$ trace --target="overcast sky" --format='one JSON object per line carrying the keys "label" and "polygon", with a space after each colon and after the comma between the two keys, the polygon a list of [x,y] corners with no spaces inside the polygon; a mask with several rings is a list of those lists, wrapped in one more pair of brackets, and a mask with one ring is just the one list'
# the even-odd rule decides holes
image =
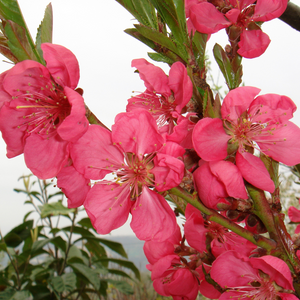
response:
{"label": "overcast sky", "polygon": [[[80,65],[81,75],[79,87],[83,88],[85,102],[104,124],[111,126],[117,113],[125,111],[126,104],[133,91],[144,91],[144,86],[139,77],[130,66],[132,58],[147,58],[147,53],[150,49],[124,33],[123,30],[131,27],[134,22],[133,17],[114,0],[101,1],[97,0],[53,0],[54,26],[53,43],[62,45],[70,49],[76,56]],[[271,37],[271,43],[265,54],[255,59],[243,59],[244,73],[243,81],[247,85],[254,86],[262,89],[262,93],[272,93],[283,94],[290,97],[298,106],[300,102],[300,94],[298,86],[300,82],[300,61],[299,57],[300,33],[294,30],[280,20],[274,20],[263,24],[262,29]],[[0,147],[1,180],[0,185],[1,190],[0,203],[0,229],[4,235],[13,227],[21,223],[24,215],[31,207],[23,205],[24,196],[13,192],[13,188],[22,188],[22,183],[17,181],[20,176],[31,173],[26,167],[22,155],[10,160],[6,158],[6,146],[1,138]],[[32,35],[35,38],[37,28],[44,15],[44,10],[49,1],[41,0],[18,0]],[[224,47],[228,41],[224,30],[216,34],[212,35],[207,48],[208,54],[212,53],[213,45],[217,42]],[[127,234],[133,234],[129,226],[115,231],[112,235]],[[0,73],[11,67],[6,63],[0,62]],[[300,109],[295,115],[294,122],[300,125]],[[213,74],[218,74],[216,64],[212,61]],[[219,85],[224,85],[224,80],[220,74],[219,79]]]}

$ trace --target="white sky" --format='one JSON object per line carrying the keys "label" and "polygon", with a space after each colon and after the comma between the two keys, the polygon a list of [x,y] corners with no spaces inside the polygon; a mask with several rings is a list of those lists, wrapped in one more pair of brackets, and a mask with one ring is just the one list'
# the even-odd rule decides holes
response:
{"label": "white sky", "polygon": [[[141,92],[145,89],[143,83],[131,67],[131,60],[135,58],[147,57],[146,52],[151,49],[124,33],[124,29],[132,27],[134,21],[132,16],[114,0],[53,0],[54,26],[53,43],[60,44],[70,49],[76,56],[80,64],[81,76],[79,87],[83,88],[85,101],[89,107],[103,123],[110,127],[117,113],[125,111],[127,100],[131,95],[133,90]],[[300,61],[299,57],[300,39],[300,33],[294,30],[280,20],[274,20],[263,24],[263,30],[271,37],[271,43],[265,54],[258,58],[250,60],[243,59],[244,71],[243,81],[248,85],[255,86],[262,89],[262,93],[270,93],[283,94],[292,98],[296,104],[300,104],[300,98],[298,84],[300,84]],[[13,192],[13,188],[22,188],[22,183],[17,181],[20,176],[31,173],[26,167],[22,155],[10,160],[6,158],[6,145],[0,138],[0,162],[1,166],[0,185],[0,229],[3,235],[13,227],[20,224],[25,213],[32,208],[28,205],[23,205],[25,199],[23,195]],[[37,28],[44,15],[44,9],[49,2],[44,0],[19,0],[25,19],[33,37],[35,38]],[[207,51],[211,54],[214,43],[218,43],[224,47],[227,42],[227,37],[223,29],[219,34],[214,34],[208,44]],[[111,235],[133,234],[129,226],[114,231]],[[8,64],[0,62],[0,73],[10,67]],[[294,122],[300,125],[300,109],[295,115]],[[216,63],[212,62],[213,72],[218,75]],[[224,84],[224,78],[220,75],[218,84]]]}

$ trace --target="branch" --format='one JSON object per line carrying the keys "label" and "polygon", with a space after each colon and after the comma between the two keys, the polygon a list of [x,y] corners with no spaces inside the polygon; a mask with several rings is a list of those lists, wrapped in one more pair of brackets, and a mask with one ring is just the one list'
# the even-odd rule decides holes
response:
{"label": "branch", "polygon": [[298,31],[300,31],[300,7],[291,2],[289,2],[285,11],[279,18],[281,20],[292,27]]}

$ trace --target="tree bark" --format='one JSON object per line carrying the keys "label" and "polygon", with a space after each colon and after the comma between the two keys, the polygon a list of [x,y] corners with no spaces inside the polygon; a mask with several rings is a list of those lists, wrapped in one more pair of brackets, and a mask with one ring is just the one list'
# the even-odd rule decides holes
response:
{"label": "tree bark", "polygon": [[285,11],[279,18],[281,20],[292,27],[293,28],[298,31],[300,31],[300,7],[291,2],[289,2],[287,7]]}

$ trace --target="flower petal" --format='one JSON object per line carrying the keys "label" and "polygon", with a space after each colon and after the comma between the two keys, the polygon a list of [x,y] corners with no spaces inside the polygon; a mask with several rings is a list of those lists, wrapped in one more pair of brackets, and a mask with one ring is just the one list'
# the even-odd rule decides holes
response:
{"label": "flower petal", "polygon": [[90,189],[90,180],[84,178],[82,174],[81,174],[72,166],[68,166],[61,169],[57,176],[57,185],[62,191],[66,196],[68,200],[68,208],[74,208],[78,207],[82,205]]}
{"label": "flower petal", "polygon": [[223,14],[217,10],[215,6],[208,2],[202,2],[191,6],[189,11],[190,19],[196,30],[202,33],[213,33],[217,32],[222,29],[230,26],[231,22],[227,21]]}
{"label": "flower petal", "polygon": [[76,143],[71,146],[71,155],[73,162],[75,168],[87,178],[95,180],[104,178],[106,174],[111,173],[114,167],[111,162],[115,162],[115,164],[121,165],[124,161],[124,156],[116,146],[112,144],[111,137],[111,132],[104,128],[100,126],[96,125],[90,125],[87,131]]}
{"label": "flower petal", "polygon": [[49,43],[42,43],[41,47],[43,51],[43,56],[46,62],[47,68],[56,82],[62,86],[67,86],[73,89],[77,87],[79,79],[79,65],[77,60],[75,56],[71,51],[66,48],[62,46]]}
{"label": "flower petal", "polygon": [[98,233],[103,234],[107,234],[111,232],[111,231],[120,227],[127,221],[132,203],[129,197],[129,190],[124,192],[124,191],[120,185],[112,183],[113,184],[104,184],[100,183],[93,186],[88,194],[84,203],[84,206],[88,215],[89,216],[94,227]]}
{"label": "flower petal", "polygon": [[260,30],[249,30],[243,29],[242,33],[241,34],[240,41],[238,44],[239,48],[237,52],[238,52],[238,54],[246,58],[254,58],[259,56],[263,54],[267,48],[270,43],[270,39],[269,36]]}
{"label": "flower petal", "polygon": [[24,156],[25,162],[27,166],[32,172],[35,175],[41,179],[47,179],[55,177],[59,173],[63,166],[67,163],[69,156],[69,143],[63,140],[57,135],[52,137],[48,139],[44,139],[37,134],[32,134],[26,138],[26,143],[24,149]]}
{"label": "flower petal", "polygon": [[227,154],[227,146],[228,146],[227,142],[231,137],[227,135],[224,129],[222,120],[217,118],[213,119],[209,118],[205,118],[197,122],[194,128],[192,136],[194,148],[200,157],[205,160],[208,161],[220,160],[226,158]]}
{"label": "flower petal", "polygon": [[256,187],[263,190],[267,191],[271,193],[274,192],[275,188],[274,182],[272,181],[268,172],[263,162],[257,157],[247,152],[241,153],[239,150],[236,155],[236,164],[245,180],[247,181]]}
{"label": "flower petal", "polygon": [[73,90],[65,86],[64,91],[66,96],[68,100],[71,105],[71,111],[70,115],[65,118],[58,128],[57,131],[61,138],[67,141],[76,142],[88,129],[89,123],[85,115],[86,109],[85,111],[84,101],[80,94]]}
{"label": "flower petal", "polygon": [[164,198],[160,195],[144,186],[142,192],[141,196],[137,198],[131,210],[132,216],[131,227],[139,239],[147,241],[148,240],[152,240],[163,241],[169,239],[177,229],[177,225],[175,215],[173,211]]}
{"label": "flower petal", "polygon": [[157,93],[162,94],[165,96],[167,96],[171,95],[171,91],[169,86],[168,85],[169,80],[167,76],[162,69],[156,66],[155,66],[144,59],[134,59],[131,64],[131,66],[136,68],[139,72],[140,78],[143,80],[146,87],[149,91]]}
{"label": "flower petal", "polygon": [[260,90],[260,89],[254,87],[244,86],[243,87],[239,87],[230,91],[226,96],[224,99],[221,109],[222,118],[224,119],[228,119],[234,121],[236,121],[241,115],[243,113],[249,108],[249,106],[255,97],[255,96],[259,94]]}
{"label": "flower petal", "polygon": [[117,115],[115,119],[115,123],[112,127],[112,141],[118,146],[125,152],[129,152],[134,153],[138,155],[143,155],[155,152],[161,148],[164,141],[163,137],[159,134],[155,120],[148,111],[142,110],[136,110],[126,113],[121,113]]}
{"label": "flower petal", "polygon": [[189,76],[188,76],[186,67],[180,62],[175,62],[171,67],[169,74],[169,86],[173,92],[175,100],[174,103],[176,103],[176,111],[180,114],[182,110],[190,100],[192,96],[193,92],[193,85],[191,81]]}
{"label": "flower petal", "polygon": [[287,7],[288,0],[258,0],[255,9],[252,19],[257,22],[263,22],[271,20],[280,17],[284,12]]}
{"label": "flower petal", "polygon": [[[277,127],[271,132],[272,134],[265,135],[261,135],[255,140],[259,146],[262,152],[267,155],[278,161],[290,166],[300,163],[300,128],[293,123],[288,121],[286,124]],[[266,129],[271,130],[267,127]]]}

